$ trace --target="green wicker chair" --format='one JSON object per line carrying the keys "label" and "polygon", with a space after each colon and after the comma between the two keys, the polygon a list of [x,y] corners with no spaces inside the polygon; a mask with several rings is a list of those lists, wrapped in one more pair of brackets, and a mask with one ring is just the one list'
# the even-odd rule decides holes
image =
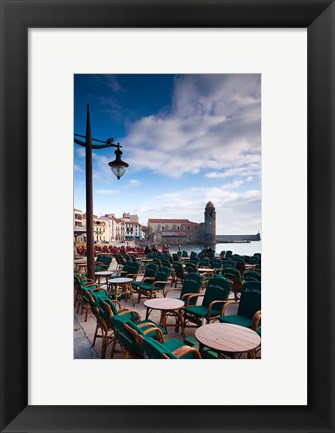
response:
{"label": "green wicker chair", "polygon": [[131,261],[126,263],[119,276],[120,277],[127,277],[132,278],[136,275],[137,275],[139,270],[140,264],[137,262]]}
{"label": "green wicker chair", "polygon": [[82,314],[84,309],[86,309],[85,318],[86,323],[90,307],[88,303],[84,300],[83,295],[85,289],[88,288],[94,289],[98,287],[93,280],[88,279],[85,275],[78,273],[74,273],[74,307],[77,303],[77,312],[78,314],[81,306],[80,314]]}
{"label": "green wicker chair", "polygon": [[[92,346],[94,346],[97,338],[101,338],[102,342],[101,353],[101,358],[105,358],[108,345],[114,341],[114,331],[110,320],[111,316],[119,314],[121,315],[126,314],[134,320],[138,320],[139,316],[136,312],[132,312],[129,310],[122,310],[119,302],[115,300],[112,301],[107,295],[105,291],[100,289],[86,289],[84,296],[86,301],[90,306],[92,312],[96,319],[96,326]],[[107,308],[103,305],[105,304],[109,307]]]}
{"label": "green wicker chair", "polygon": [[[185,276],[183,284],[180,295],[178,299],[183,300],[186,305],[189,295],[192,294],[198,294],[202,285],[202,277],[200,274],[196,273],[187,273],[189,274],[185,274]],[[178,288],[170,288],[165,291],[164,296],[166,297],[168,293],[173,292],[171,291],[181,290]],[[196,298],[194,298],[187,304],[190,305],[196,305]]]}
{"label": "green wicker chair", "polygon": [[[184,282],[178,299],[182,300],[185,304],[192,305],[196,305],[197,298],[193,298],[188,302],[188,296],[199,293],[202,286],[202,276],[197,273],[190,273],[185,275]],[[164,295],[166,298],[169,292],[180,290],[179,288],[175,288],[171,287],[164,292]],[[171,316],[176,317],[176,311],[170,311],[165,313],[167,317]],[[179,327],[177,324],[177,320],[175,330],[177,332],[179,331]]]}
{"label": "green wicker chair", "polygon": [[138,303],[140,302],[142,295],[151,298],[156,296],[158,292],[164,292],[164,290],[171,274],[171,269],[163,266],[158,270],[154,280],[147,282],[143,282],[138,288]]}
{"label": "green wicker chair", "polygon": [[178,281],[180,281],[182,285],[183,284],[185,276],[184,268],[183,267],[182,263],[178,262],[173,262],[173,271],[172,284],[174,283],[176,288],[177,286]]}
{"label": "green wicker chair", "polygon": [[[240,299],[239,303],[237,301],[231,301],[227,302],[222,310],[222,314],[219,318],[220,322],[233,324],[249,328],[253,328],[253,322],[254,316],[257,312],[261,310],[261,282],[257,281],[249,281],[243,283]],[[239,304],[238,309],[237,314],[233,315],[225,315],[227,309],[229,305],[237,303]]]}
{"label": "green wicker chair", "polygon": [[127,359],[130,355],[135,358],[144,358],[143,339],[148,336],[165,340],[163,336],[164,332],[160,327],[150,320],[134,322],[125,317],[117,315],[111,318],[112,324],[114,328],[116,339],[114,339],[111,355],[113,358],[117,341],[121,347],[123,358]]}
{"label": "green wicker chair", "polygon": [[[139,287],[144,283],[148,283],[154,281],[155,277],[157,273],[158,267],[155,263],[149,263],[146,267],[143,275],[138,274],[133,276],[134,280],[131,284],[134,292],[138,292],[139,291]],[[143,278],[139,281],[135,279],[139,277]]]}
{"label": "green wicker chair", "polygon": [[243,281],[242,280],[241,274],[238,269],[234,268],[226,267],[222,270],[222,274],[224,277],[232,282],[232,290],[234,294],[235,302],[239,299],[242,288]]}
{"label": "green wicker chair", "polygon": [[[209,279],[206,290],[204,294],[196,294],[188,296],[187,302],[183,310],[183,334],[188,322],[195,323],[197,327],[205,323],[210,323],[223,314],[221,312],[228,298],[228,296],[231,290],[231,283],[223,277],[215,277],[210,279]],[[189,305],[197,297],[203,297],[203,301],[201,305]],[[191,327],[195,325],[187,325]]]}
{"label": "green wicker chair", "polygon": [[110,256],[109,256],[104,255],[100,256],[99,261],[97,260],[95,263],[95,272],[101,271],[108,270],[112,259]]}

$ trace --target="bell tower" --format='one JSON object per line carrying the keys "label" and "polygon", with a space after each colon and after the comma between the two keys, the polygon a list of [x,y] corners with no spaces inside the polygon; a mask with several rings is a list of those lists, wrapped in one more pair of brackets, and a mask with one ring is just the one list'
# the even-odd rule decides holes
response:
{"label": "bell tower", "polygon": [[212,202],[210,200],[205,207],[204,218],[204,243],[208,245],[215,245],[216,243],[216,213],[215,208]]}

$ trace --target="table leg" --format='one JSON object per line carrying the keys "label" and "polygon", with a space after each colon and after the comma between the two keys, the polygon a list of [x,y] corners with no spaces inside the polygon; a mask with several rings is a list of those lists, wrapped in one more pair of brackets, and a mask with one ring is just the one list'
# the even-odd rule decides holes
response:
{"label": "table leg", "polygon": [[[182,314],[180,309],[178,309],[176,313],[176,323],[175,332],[178,333],[179,331],[179,327],[180,325],[182,329]],[[182,330],[183,332],[183,329]]]}
{"label": "table leg", "polygon": [[133,306],[135,306],[135,303],[133,295],[133,290],[131,282],[128,287],[129,289],[130,295],[131,301],[132,299]]}
{"label": "table leg", "polygon": [[161,316],[161,325],[167,332],[167,325],[166,327],[167,318],[166,313],[163,309]]}

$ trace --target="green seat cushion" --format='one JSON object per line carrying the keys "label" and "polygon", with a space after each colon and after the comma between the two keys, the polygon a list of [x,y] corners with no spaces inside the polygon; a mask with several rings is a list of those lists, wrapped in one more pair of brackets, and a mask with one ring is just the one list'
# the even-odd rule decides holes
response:
{"label": "green seat cushion", "polygon": [[140,289],[148,291],[153,290],[155,291],[160,290],[164,290],[164,287],[160,287],[156,286],[154,289],[153,286],[148,284],[143,284],[139,286],[140,288]]}
{"label": "green seat cushion", "polygon": [[250,328],[252,325],[252,319],[250,319],[240,315],[231,315],[227,316],[222,316],[219,318],[220,322],[232,324],[242,326],[248,328]]}
{"label": "green seat cushion", "polygon": [[172,358],[176,359],[177,357],[173,354],[171,353],[167,347],[161,343],[157,341],[152,338],[148,337],[149,338],[145,338],[143,343],[144,345],[144,358],[151,359],[162,359],[163,357],[163,353],[168,353],[171,359]]}
{"label": "green seat cushion", "polygon": [[256,330],[255,331],[259,336],[261,336],[261,328],[259,328]]}
{"label": "green seat cushion", "polygon": [[149,319],[145,320],[141,320],[143,321],[134,322],[137,324],[148,323],[148,327],[149,325],[153,325],[160,329],[163,333],[164,334],[168,333],[167,332],[165,329],[158,324],[153,321]]}
{"label": "green seat cushion", "polygon": [[[163,344],[165,348],[172,352],[180,347],[184,346],[184,344],[179,340],[175,338],[168,341],[167,341]],[[182,357],[182,359],[193,359],[193,357],[192,353],[189,353]]]}
{"label": "green seat cushion", "polygon": [[141,285],[141,281],[135,281],[131,282],[132,286],[140,287]]}
{"label": "green seat cushion", "polygon": [[[207,317],[208,313],[208,308],[205,306],[200,305],[198,306],[192,306],[184,307],[184,311],[196,316],[201,317]],[[220,315],[221,311],[222,310],[212,309],[211,312],[211,317],[215,316]]]}

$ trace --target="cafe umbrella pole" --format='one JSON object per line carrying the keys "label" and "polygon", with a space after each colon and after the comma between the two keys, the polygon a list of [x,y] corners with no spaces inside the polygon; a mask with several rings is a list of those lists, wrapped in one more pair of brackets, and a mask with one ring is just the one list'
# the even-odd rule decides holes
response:
{"label": "cafe umbrella pole", "polygon": [[[87,254],[87,277],[95,281],[95,270],[94,247],[94,233],[93,210],[93,192],[92,169],[92,149],[101,149],[111,147],[117,148],[115,152],[117,158],[113,161],[109,162],[109,165],[116,176],[118,180],[123,176],[128,166],[121,158],[122,152],[120,149],[121,147],[119,143],[115,144],[113,138],[103,141],[92,138],[91,133],[90,110],[89,104],[87,107],[86,132],[85,136],[77,134],[73,134],[77,137],[81,137],[85,138],[85,142],[78,139],[74,138],[75,143],[85,147],[86,151],[85,157],[86,161],[86,232]],[[104,144],[93,144],[93,141],[98,142]]]}

